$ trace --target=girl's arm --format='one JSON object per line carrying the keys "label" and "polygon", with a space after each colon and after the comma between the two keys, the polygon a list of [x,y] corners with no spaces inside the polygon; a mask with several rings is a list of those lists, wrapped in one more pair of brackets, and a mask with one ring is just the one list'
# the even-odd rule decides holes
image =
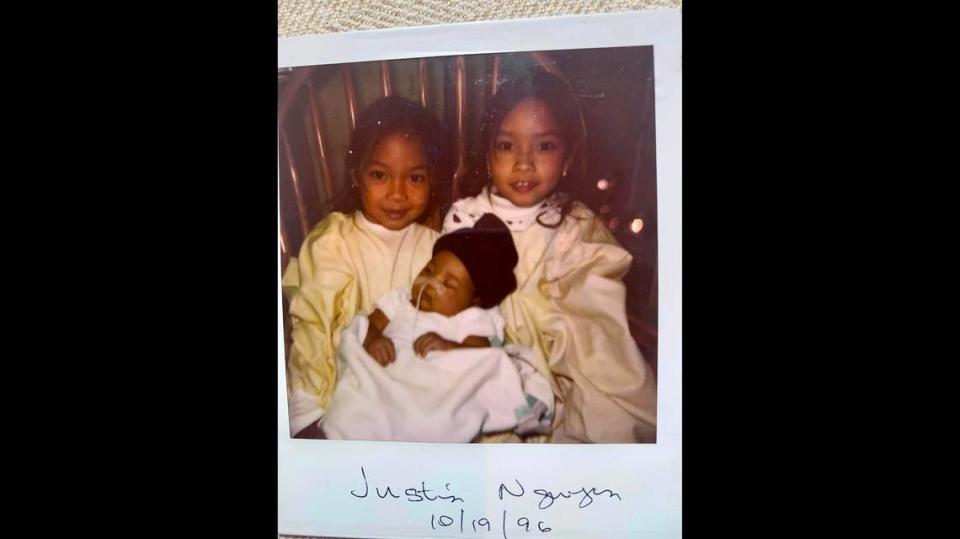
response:
{"label": "girl's arm", "polygon": [[656,381],[651,367],[642,356],[629,331],[626,314],[626,288],[622,279],[630,267],[632,256],[620,247],[598,219],[577,222],[578,232],[573,241],[563,245],[558,258],[547,270],[550,311],[547,330],[553,337],[549,359],[550,367],[561,381],[561,399],[565,408],[553,435],[554,441],[611,442],[653,442],[656,435]]}
{"label": "girl's arm", "polygon": [[322,416],[332,394],[336,380],[336,349],[340,332],[353,317],[359,302],[359,290],[353,273],[345,262],[349,257],[342,229],[344,222],[342,215],[332,214],[319,224],[305,239],[297,261],[297,282],[287,282],[290,301],[291,347],[287,371],[290,396],[291,432],[297,432]]}

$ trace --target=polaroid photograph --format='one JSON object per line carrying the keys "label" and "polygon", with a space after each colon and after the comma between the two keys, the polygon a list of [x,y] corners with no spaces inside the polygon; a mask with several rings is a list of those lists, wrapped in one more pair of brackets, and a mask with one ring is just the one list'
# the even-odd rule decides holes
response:
{"label": "polaroid photograph", "polygon": [[278,63],[278,476],[280,534],[349,537],[681,536],[681,414],[681,206],[681,19],[679,11],[644,12],[446,25],[280,39]]}

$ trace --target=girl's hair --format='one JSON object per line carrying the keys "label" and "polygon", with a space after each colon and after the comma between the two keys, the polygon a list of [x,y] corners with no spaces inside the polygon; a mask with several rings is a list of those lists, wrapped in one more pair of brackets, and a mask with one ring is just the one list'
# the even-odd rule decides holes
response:
{"label": "girl's hair", "polygon": [[361,113],[351,138],[345,162],[347,186],[332,202],[336,210],[346,213],[360,209],[359,176],[378,143],[389,136],[400,133],[418,138],[425,154],[430,175],[431,194],[429,204],[417,221],[426,221],[435,210],[439,196],[438,185],[448,179],[450,167],[450,153],[447,133],[443,126],[432,114],[419,104],[398,96],[389,96],[375,101]]}
{"label": "girl's hair", "polygon": [[[492,151],[500,125],[504,119],[516,105],[525,99],[532,98],[544,104],[550,112],[567,147],[565,157],[570,163],[566,175],[556,187],[557,191],[569,191],[578,186],[581,180],[580,174],[583,169],[584,135],[579,105],[569,85],[559,77],[537,67],[529,76],[507,79],[499,86],[484,114],[482,125],[482,139],[487,155]],[[552,228],[558,227],[569,212],[574,201],[573,197],[565,196],[561,205],[561,219],[556,223],[547,224],[537,219],[540,224]],[[491,178],[488,170],[487,177]]]}

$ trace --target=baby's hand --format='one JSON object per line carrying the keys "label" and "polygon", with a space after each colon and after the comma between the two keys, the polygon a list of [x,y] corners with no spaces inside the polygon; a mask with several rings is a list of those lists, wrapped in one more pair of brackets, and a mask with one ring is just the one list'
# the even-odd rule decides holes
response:
{"label": "baby's hand", "polygon": [[431,351],[445,351],[459,347],[458,343],[453,342],[445,339],[434,332],[429,332],[416,339],[413,346],[415,351],[419,356],[424,357]]}
{"label": "baby's hand", "polygon": [[382,366],[386,366],[395,360],[395,349],[392,340],[384,336],[377,331],[368,331],[363,345],[365,350]]}

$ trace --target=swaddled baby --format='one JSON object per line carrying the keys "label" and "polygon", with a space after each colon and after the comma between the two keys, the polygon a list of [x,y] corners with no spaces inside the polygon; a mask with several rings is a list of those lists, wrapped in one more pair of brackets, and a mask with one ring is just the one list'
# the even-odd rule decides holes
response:
{"label": "swaddled baby", "polygon": [[517,287],[513,271],[518,258],[509,229],[494,214],[486,214],[471,228],[460,229],[439,238],[433,249],[433,255],[410,289],[394,289],[375,303],[376,309],[367,317],[360,315],[344,330],[338,355],[340,376],[329,409],[319,423],[326,438],[410,441],[470,441],[479,434],[513,430],[519,433],[541,432],[549,428],[553,410],[553,397],[548,382],[532,367],[530,351],[511,346],[511,355],[502,347],[504,322],[496,306]]}

